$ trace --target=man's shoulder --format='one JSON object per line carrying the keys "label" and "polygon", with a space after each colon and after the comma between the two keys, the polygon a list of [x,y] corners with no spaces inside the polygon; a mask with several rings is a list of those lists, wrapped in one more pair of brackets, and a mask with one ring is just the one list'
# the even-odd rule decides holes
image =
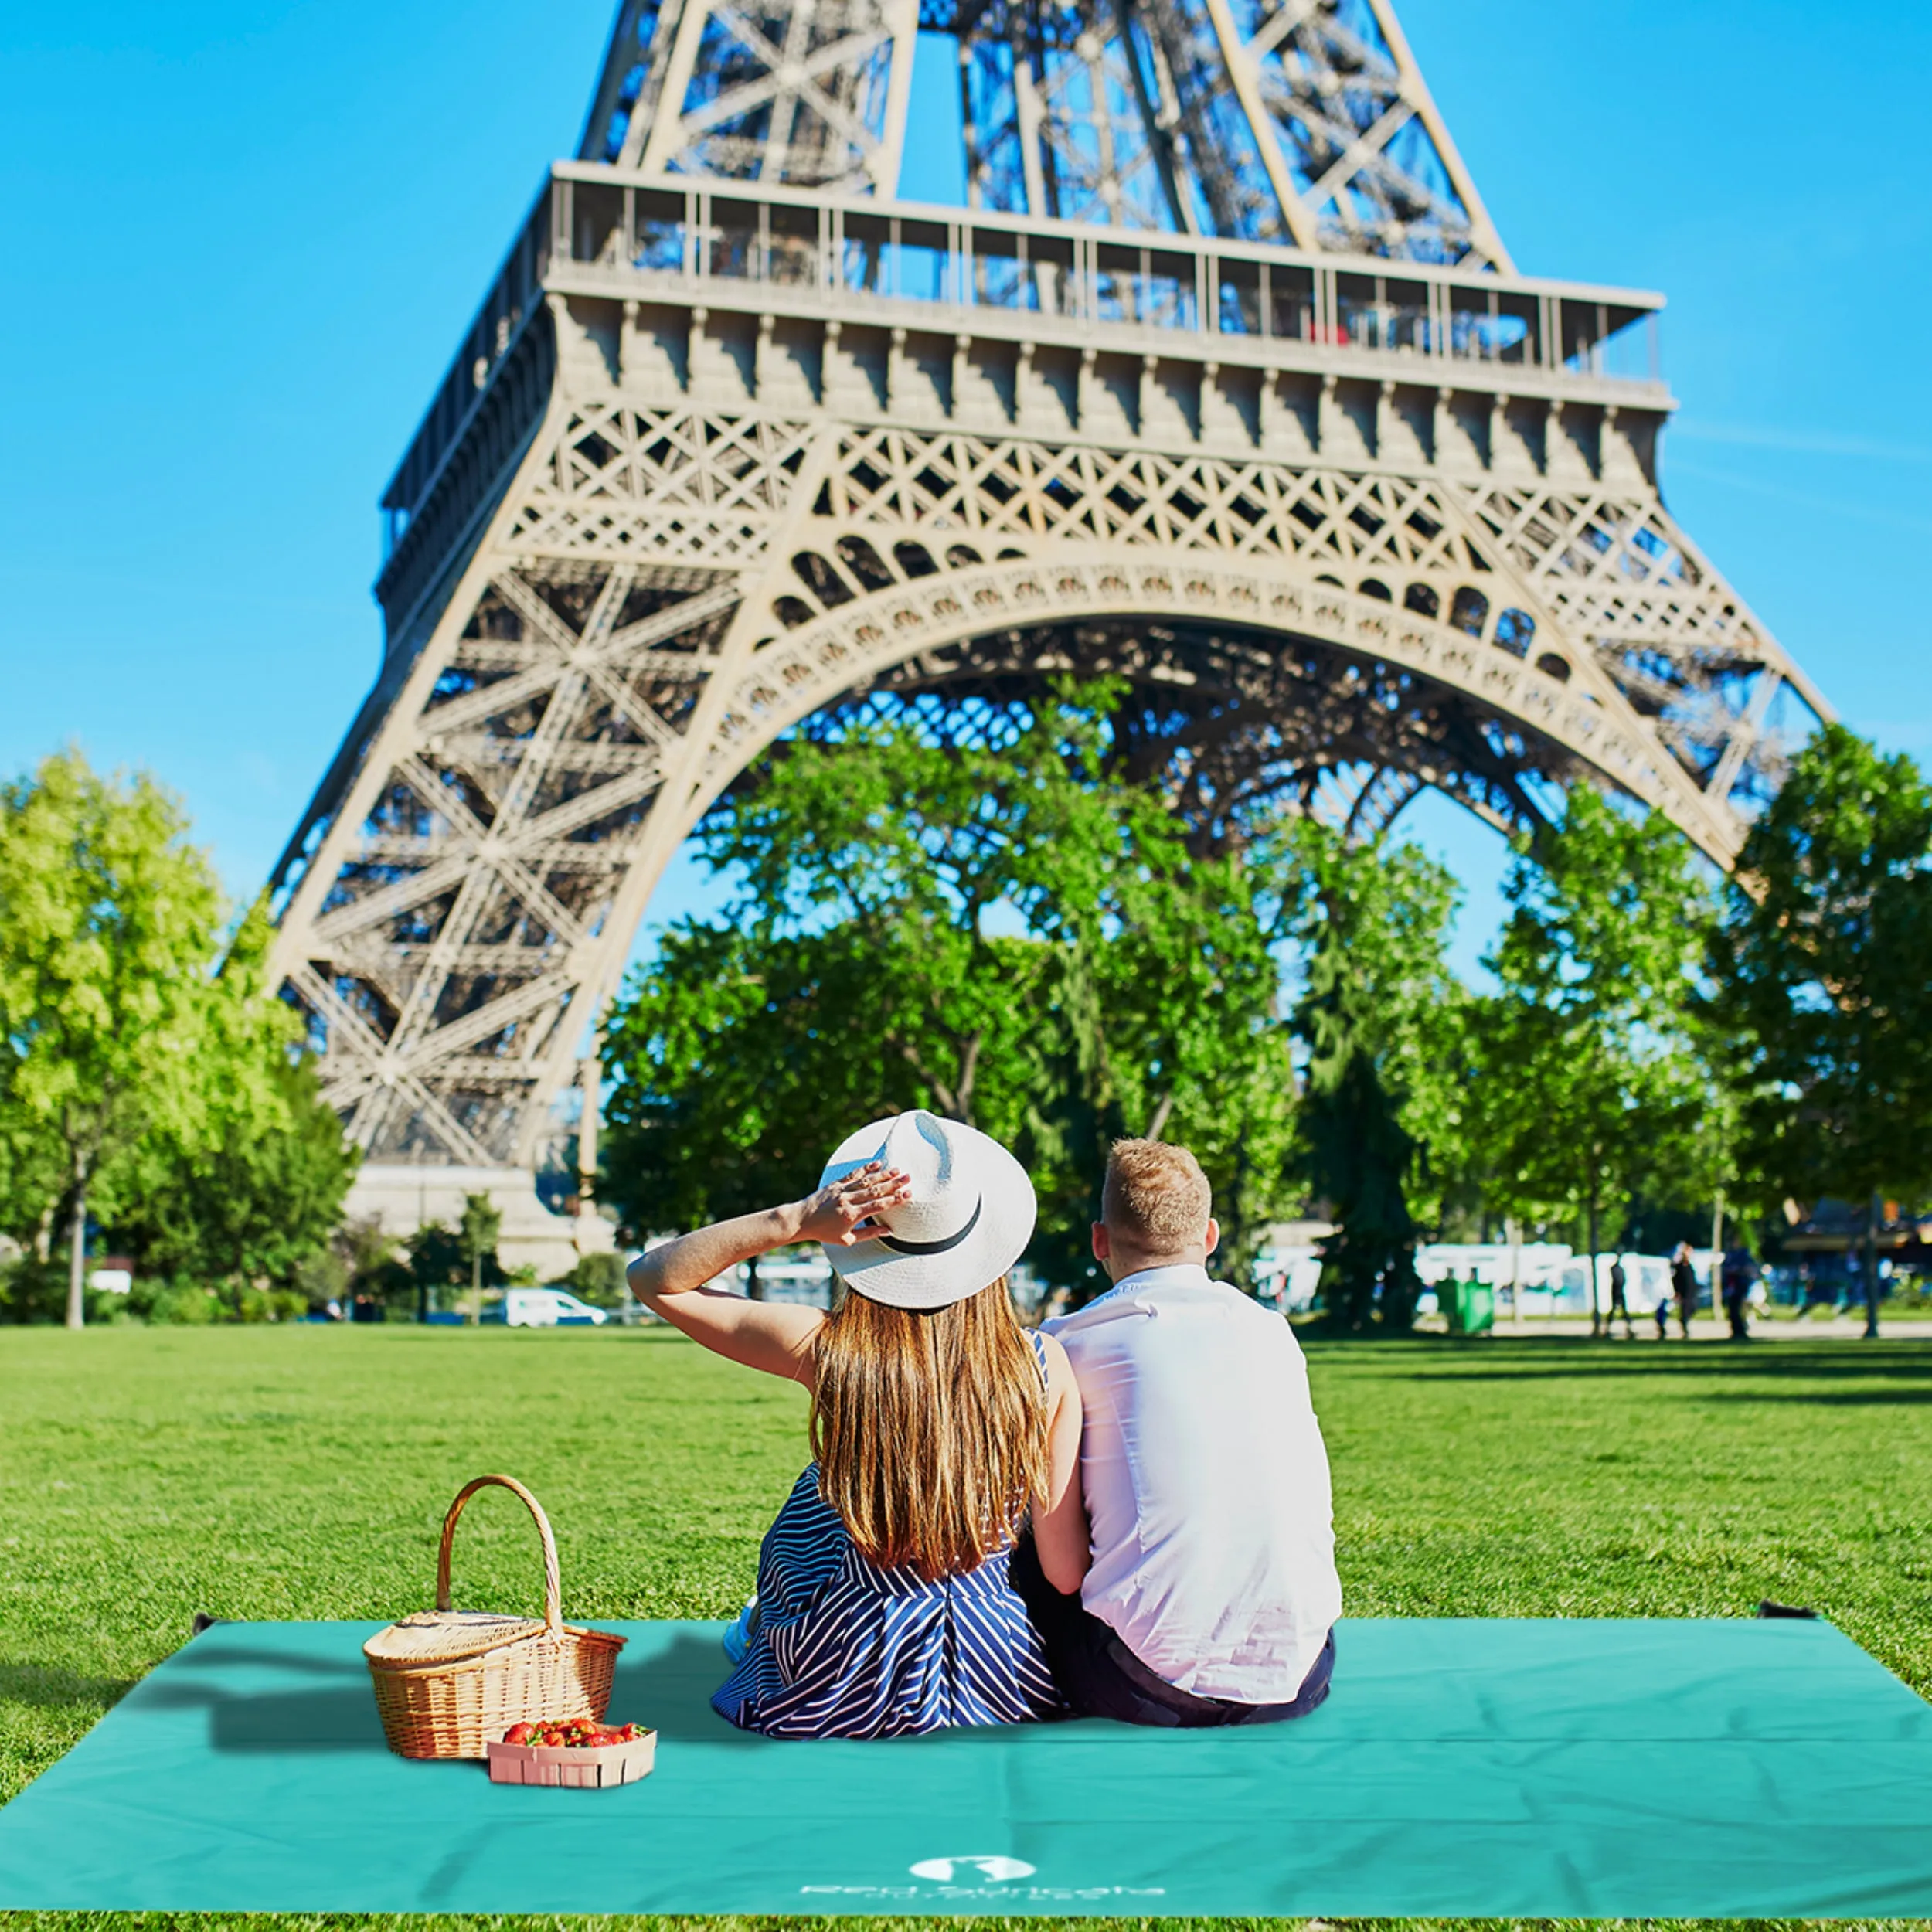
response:
{"label": "man's shoulder", "polygon": [[1286,1321],[1230,1284],[1209,1278],[1203,1271],[1193,1281],[1138,1281],[1131,1277],[1076,1311],[1042,1323],[1041,1329],[1070,1347],[1081,1338],[1103,1328],[1146,1324],[1156,1331],[1161,1321],[1205,1322],[1279,1332],[1291,1346],[1294,1338]]}

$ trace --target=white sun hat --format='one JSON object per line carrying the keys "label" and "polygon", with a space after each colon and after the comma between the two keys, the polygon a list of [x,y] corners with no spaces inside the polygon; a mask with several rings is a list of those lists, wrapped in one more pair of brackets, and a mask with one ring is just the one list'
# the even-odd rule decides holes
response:
{"label": "white sun hat", "polygon": [[827,1260],[849,1287],[870,1300],[920,1311],[941,1308],[981,1291],[1005,1275],[1024,1252],[1033,1232],[1036,1209],[1033,1188],[1022,1166],[1002,1145],[975,1128],[917,1109],[876,1121],[848,1137],[830,1158],[820,1180],[822,1187],[875,1160],[906,1173],[910,1178],[910,1199],[876,1216],[885,1233],[848,1247],[824,1247]]}

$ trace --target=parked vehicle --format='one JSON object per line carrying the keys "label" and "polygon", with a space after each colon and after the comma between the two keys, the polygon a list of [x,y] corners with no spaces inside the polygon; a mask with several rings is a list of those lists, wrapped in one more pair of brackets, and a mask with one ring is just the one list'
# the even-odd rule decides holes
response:
{"label": "parked vehicle", "polygon": [[609,1318],[607,1311],[585,1302],[565,1290],[554,1287],[514,1287],[505,1290],[500,1302],[482,1313],[481,1321],[532,1328],[567,1325],[604,1325]]}

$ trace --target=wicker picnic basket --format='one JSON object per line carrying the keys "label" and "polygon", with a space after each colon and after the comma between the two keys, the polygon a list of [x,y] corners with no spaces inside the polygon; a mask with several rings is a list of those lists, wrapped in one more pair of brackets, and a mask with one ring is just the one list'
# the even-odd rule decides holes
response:
{"label": "wicker picnic basket", "polygon": [[[609,1701],[617,1652],[627,1640],[612,1634],[567,1625],[562,1621],[560,1560],[546,1514],[527,1488],[505,1475],[480,1476],[460,1491],[446,1515],[438,1556],[436,1609],[404,1619],[372,1637],[364,1645],[385,1733],[392,1750],[410,1759],[485,1758],[488,1744],[520,1721],[587,1719],[601,1723]],[[527,1506],[540,1534],[545,1567],[544,1615],[540,1620],[456,1611],[451,1607],[451,1549],[457,1522],[470,1497],[488,1485],[507,1488]]]}

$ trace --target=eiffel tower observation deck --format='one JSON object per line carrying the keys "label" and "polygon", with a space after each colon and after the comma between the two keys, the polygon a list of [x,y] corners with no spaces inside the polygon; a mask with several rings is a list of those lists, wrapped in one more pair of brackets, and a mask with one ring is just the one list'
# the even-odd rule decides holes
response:
{"label": "eiffel tower observation deck", "polygon": [[[1657,487],[1659,436],[1674,405],[1657,365],[1658,294],[1521,275],[1494,227],[1386,0],[624,0],[576,158],[553,165],[384,495],[386,651],[376,682],[274,872],[280,973],[309,1019],[325,1085],[366,1158],[353,1208],[406,1226],[481,1187],[507,1207],[505,1256],[554,1267],[610,1232],[541,1209],[532,1177],[557,1162],[561,1104],[582,1084],[594,1165],[595,1029],[664,866],[709,804],[781,733],[910,711],[937,731],[998,732],[1053,676],[1109,672],[1129,682],[1118,755],[1165,783],[1206,838],[1234,835],[1243,811],[1284,799],[1371,835],[1430,785],[1506,831],[1533,826],[1569,784],[1594,781],[1662,811],[1721,865],[1781,774],[1783,725],[1828,715],[1824,699],[1669,515]],[[913,58],[956,58],[965,204],[900,199]]]}

